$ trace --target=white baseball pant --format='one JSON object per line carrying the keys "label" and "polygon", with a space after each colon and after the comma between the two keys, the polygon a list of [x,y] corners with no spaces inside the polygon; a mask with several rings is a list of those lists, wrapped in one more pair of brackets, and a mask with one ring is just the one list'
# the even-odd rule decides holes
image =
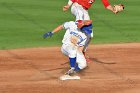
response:
{"label": "white baseball pant", "polygon": [[65,55],[71,58],[75,58],[76,56],[76,63],[77,63],[79,68],[82,69],[84,69],[87,65],[86,59],[85,58],[82,52],[79,51],[75,46],[71,45],[69,45],[63,44],[61,48],[61,52]]}
{"label": "white baseball pant", "polygon": [[89,13],[88,15],[88,10],[85,10],[82,6],[77,3],[73,3],[73,5],[71,7],[71,13],[76,17],[76,21],[79,20],[90,20]]}

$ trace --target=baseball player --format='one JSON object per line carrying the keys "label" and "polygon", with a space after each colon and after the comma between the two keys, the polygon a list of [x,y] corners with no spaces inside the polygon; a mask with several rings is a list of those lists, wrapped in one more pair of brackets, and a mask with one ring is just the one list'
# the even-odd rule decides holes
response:
{"label": "baseball player", "polygon": [[[90,20],[90,16],[89,15],[88,10],[92,5],[95,1],[96,0],[69,0],[67,6],[66,4],[63,8],[63,11],[67,11],[71,6],[71,13],[76,17],[76,21],[83,20]],[[103,3],[105,8],[111,11],[115,14],[118,12],[114,7],[112,7],[108,1],[109,0],[102,0],[102,4]],[[84,55],[85,53],[87,48],[89,43],[90,43],[91,39],[92,37],[93,39],[93,30],[92,33],[85,34],[87,35],[87,39],[86,44],[83,50]],[[87,57],[86,59],[89,61],[90,61]],[[86,55],[85,56],[86,58]]]}
{"label": "baseball player", "polygon": [[[88,10],[92,5],[95,1],[96,0],[69,0],[67,6],[66,4],[63,8],[63,11],[67,11],[71,6],[71,13],[76,17],[76,21],[79,20],[90,20],[90,16],[89,15]],[[118,12],[113,8],[115,7],[112,7],[108,1],[109,0],[102,0],[103,5],[104,3],[105,8],[111,11],[116,14]]]}
{"label": "baseball player", "polygon": [[[81,27],[81,29],[78,28],[78,24],[80,23],[72,21],[71,21],[69,22],[65,22],[64,24],[60,25],[53,30],[53,31],[45,33],[44,36],[44,38],[46,38],[50,37],[55,33],[63,29],[67,30],[66,31],[63,38],[62,43],[63,43],[61,48],[61,52],[65,55],[69,57],[70,66],[70,70],[67,70],[69,71],[59,78],[62,80],[73,79],[80,79],[80,77],[78,76],[70,76],[73,74],[78,71],[82,70],[83,69],[87,66],[85,57],[84,56],[82,52],[83,49],[86,41],[87,37],[85,34],[84,32],[90,32],[91,32],[92,27],[91,23],[89,24],[88,20],[86,26]],[[83,32],[81,31],[85,31]]]}

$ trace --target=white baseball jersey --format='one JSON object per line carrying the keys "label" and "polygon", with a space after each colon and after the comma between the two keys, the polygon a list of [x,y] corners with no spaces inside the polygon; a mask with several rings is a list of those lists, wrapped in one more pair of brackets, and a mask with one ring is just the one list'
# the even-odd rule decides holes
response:
{"label": "white baseball jersey", "polygon": [[87,35],[86,37],[85,33],[81,32],[80,29],[79,29],[74,21],[69,21],[71,22],[65,22],[63,25],[64,29],[66,29],[66,32],[63,38],[62,42],[63,44],[67,44],[71,45],[72,44],[71,41],[71,37],[74,36],[78,37],[77,47],[78,46],[84,46],[87,39]]}

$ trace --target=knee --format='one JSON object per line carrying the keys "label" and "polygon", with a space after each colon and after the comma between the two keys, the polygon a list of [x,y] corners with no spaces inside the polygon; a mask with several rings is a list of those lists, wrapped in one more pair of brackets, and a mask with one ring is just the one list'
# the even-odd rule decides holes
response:
{"label": "knee", "polygon": [[87,66],[86,62],[81,62],[83,63],[79,63],[78,66],[80,69],[83,69],[87,67]]}
{"label": "knee", "polygon": [[69,53],[69,57],[72,58],[76,57],[76,51],[72,50],[74,51],[72,51]]}

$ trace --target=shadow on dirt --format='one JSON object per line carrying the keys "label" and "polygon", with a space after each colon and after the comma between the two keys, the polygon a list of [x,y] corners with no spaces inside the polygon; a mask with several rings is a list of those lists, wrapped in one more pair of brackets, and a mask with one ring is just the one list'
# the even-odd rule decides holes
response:
{"label": "shadow on dirt", "polygon": [[105,62],[100,60],[96,58],[90,58],[90,60],[93,60],[91,61],[103,64],[117,64],[114,62]]}

